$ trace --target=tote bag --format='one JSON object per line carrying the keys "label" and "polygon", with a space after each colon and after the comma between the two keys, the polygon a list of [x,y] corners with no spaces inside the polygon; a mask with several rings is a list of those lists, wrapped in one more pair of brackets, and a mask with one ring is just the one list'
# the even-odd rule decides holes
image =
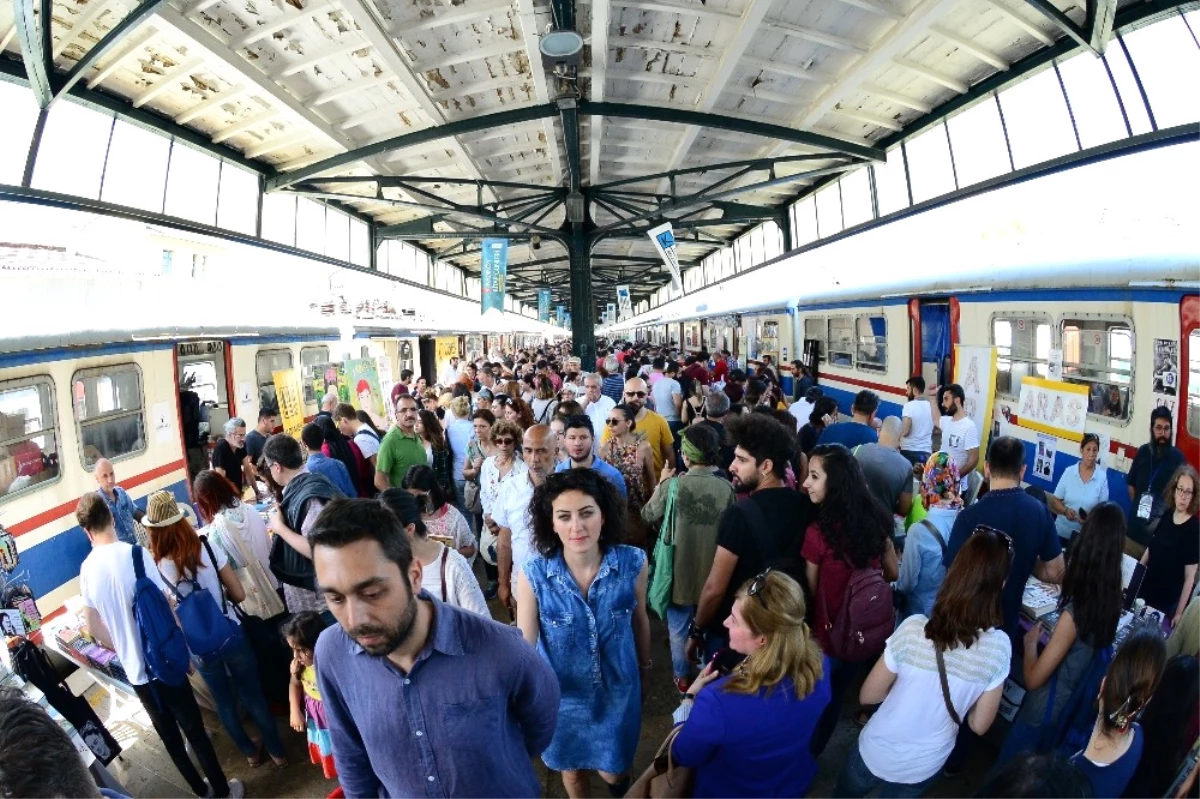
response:
{"label": "tote bag", "polygon": [[218,516],[213,525],[217,541],[228,554],[232,554],[242,566],[233,570],[235,575],[245,591],[245,599],[239,604],[243,612],[264,619],[268,619],[286,611],[283,602],[272,586],[264,568],[259,560],[248,549],[240,534],[229,525],[223,516]]}
{"label": "tote bag", "polygon": [[692,796],[694,782],[694,769],[676,765],[671,752],[671,745],[684,725],[678,725],[669,732],[651,764],[631,786],[625,795],[626,799],[674,799]]}
{"label": "tote bag", "polygon": [[665,620],[668,606],[671,600],[673,583],[673,567],[675,550],[674,535],[674,520],[678,478],[674,478],[669,481],[665,512],[653,555],[653,567],[647,599],[647,604],[661,619]]}

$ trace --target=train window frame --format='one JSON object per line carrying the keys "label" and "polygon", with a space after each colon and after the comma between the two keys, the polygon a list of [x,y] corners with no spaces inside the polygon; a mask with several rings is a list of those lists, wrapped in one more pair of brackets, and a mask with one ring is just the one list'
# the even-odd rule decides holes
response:
{"label": "train window frame", "polygon": [[[310,380],[306,370],[315,365],[331,363],[330,356],[330,347],[326,345],[311,345],[300,347],[300,359],[301,379],[305,405],[313,404],[319,401],[315,394],[314,381]],[[306,352],[324,350],[324,358],[306,364]],[[257,366],[257,354],[256,356],[256,368]]]}
{"label": "train window frame", "polygon": [[[1137,373],[1137,333],[1132,317],[1123,314],[1089,313],[1078,312],[1060,314],[1056,321],[1056,332],[1058,336],[1059,347],[1063,350],[1063,381],[1078,385],[1112,385],[1106,381],[1097,380],[1067,375],[1068,368],[1077,365],[1067,360],[1065,337],[1065,327],[1070,322],[1100,322],[1106,325],[1105,332],[1111,336],[1112,331],[1121,325],[1128,330],[1130,338],[1130,351],[1128,380],[1124,413],[1122,417],[1108,416],[1091,412],[1090,407],[1086,418],[1115,426],[1124,427],[1131,423],[1135,402],[1135,392]],[[1109,370],[1113,369],[1110,358]]]}
{"label": "train window frame", "polygon": [[[855,318],[855,366],[857,370],[877,373],[886,373],[888,368],[888,346],[887,335],[888,321],[885,311],[882,310],[858,314]],[[883,323],[883,335],[879,336],[873,334],[869,336],[877,339],[875,343],[876,347],[882,350],[883,361],[877,364],[865,358],[863,352],[864,336],[859,327],[860,323],[875,318],[881,319]],[[877,340],[882,338],[882,343]]]}
{"label": "train window frame", "polygon": [[[857,359],[857,326],[855,316],[851,314],[833,314],[826,317],[826,356],[825,361],[828,366],[835,366],[840,368],[851,369],[855,367]],[[851,333],[848,339],[850,343],[850,349],[846,351],[833,349],[833,343],[832,326],[836,320],[838,322],[845,321],[849,322]],[[840,356],[848,356],[850,362],[844,363],[834,360],[835,355]]]}
{"label": "train window frame", "polygon": [[58,483],[63,479],[64,464],[59,434],[60,429],[57,411],[57,398],[55,382],[49,374],[37,374],[24,377],[0,381],[0,395],[23,388],[44,385],[48,386],[47,405],[42,412],[50,419],[52,426],[44,427],[33,433],[23,433],[19,436],[0,440],[0,447],[6,448],[15,443],[19,443],[47,435],[51,436],[54,454],[58,455],[58,465],[56,474],[50,479],[31,484],[14,492],[7,491],[0,495],[0,504],[16,498],[30,495],[45,487]]}
{"label": "train window frame", "polygon": [[[816,315],[812,316],[806,316],[802,321],[802,348],[803,346],[803,341],[815,338],[818,342],[818,362],[824,362],[826,358],[827,334],[826,317],[822,315]],[[808,330],[809,322],[813,322],[819,330],[819,336],[810,336]]]}
{"label": "train window frame", "polygon": [[[1018,310],[999,310],[990,315],[988,325],[988,338],[990,345],[996,349],[996,378],[994,386],[996,399],[1005,399],[1016,402],[1019,398],[1020,386],[1018,381],[1014,393],[1005,392],[1000,389],[1001,374],[1006,371],[1000,367],[1007,362],[1010,367],[1007,371],[1011,374],[1011,365],[1015,358],[1011,354],[1011,343],[1009,346],[1010,354],[1006,355],[1002,354],[996,338],[996,322],[1015,323],[1021,321],[1031,321],[1048,326],[1050,337],[1048,351],[1055,348],[1058,328],[1053,317],[1046,312]],[[1038,358],[1036,354],[1036,337],[1034,357],[1019,356],[1014,360],[1034,366],[1029,375],[1045,379],[1049,377],[1049,351],[1045,359]],[[1037,366],[1042,366],[1043,374],[1038,373]]]}
{"label": "train window frame", "polygon": [[[76,370],[73,374],[70,382],[72,394],[72,417],[75,423],[77,452],[85,472],[92,473],[96,461],[88,462],[84,447],[84,428],[119,418],[138,418],[141,422],[141,448],[114,455],[100,455],[114,463],[134,458],[148,451],[148,430],[145,413],[146,409],[145,385],[140,364],[130,361]],[[100,413],[93,419],[82,420],[75,404],[75,386],[81,380],[93,377],[108,377],[124,371],[131,371],[137,378],[137,396],[140,403],[138,407]]]}
{"label": "train window frame", "polygon": [[[274,384],[272,375],[268,373],[268,379],[264,382],[261,372],[261,366],[260,359],[263,354],[268,353],[286,352],[289,356],[290,364],[287,368],[295,368],[295,354],[290,347],[263,347],[255,352],[255,363],[256,385],[260,404],[262,400],[262,389],[269,385],[274,391]],[[276,394],[275,398],[276,410],[278,410],[277,405],[278,398]]]}

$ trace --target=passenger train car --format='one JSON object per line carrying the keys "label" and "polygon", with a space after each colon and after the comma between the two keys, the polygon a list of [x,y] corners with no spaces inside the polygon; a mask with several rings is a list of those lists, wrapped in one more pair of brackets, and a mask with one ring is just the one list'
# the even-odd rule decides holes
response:
{"label": "passenger train car", "polygon": [[[511,331],[500,334],[437,332],[400,324],[346,327],[320,321],[287,327],[158,327],[119,331],[81,331],[65,335],[25,335],[0,340],[0,550],[11,558],[15,546],[16,565],[0,570],[0,597],[33,595],[39,615],[50,617],[78,592],[78,573],[90,545],[72,515],[81,494],[97,489],[91,468],[101,455],[113,461],[117,481],[142,508],[149,494],[164,488],[186,503],[190,496],[177,386],[186,378],[209,410],[209,424],[214,443],[228,418],[238,415],[254,426],[260,405],[274,402],[273,371],[363,357],[386,358],[395,376],[406,367],[433,377],[444,364],[436,360],[435,350],[470,356],[505,347],[542,343],[546,326],[505,315]],[[315,416],[319,402],[310,381],[305,381],[305,414]]]}

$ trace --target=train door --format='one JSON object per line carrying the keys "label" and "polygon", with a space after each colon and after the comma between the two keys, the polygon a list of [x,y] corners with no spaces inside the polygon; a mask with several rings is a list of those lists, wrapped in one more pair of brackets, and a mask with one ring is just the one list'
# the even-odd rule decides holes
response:
{"label": "train door", "polygon": [[417,374],[426,377],[427,383],[431,386],[437,381],[436,348],[434,338],[427,336],[421,336],[418,343],[418,359],[420,368]]}
{"label": "train door", "polygon": [[912,356],[913,372],[921,374],[929,387],[953,383],[953,348],[957,340],[957,301],[952,299],[926,300],[910,299],[909,309],[913,350]]}
{"label": "train door", "polygon": [[1180,416],[1176,433],[1176,445],[1194,467],[1200,468],[1200,296],[1190,295],[1183,298],[1180,309],[1181,353],[1179,366],[1180,382],[1179,393],[1180,401]]}
{"label": "train door", "polygon": [[196,341],[180,343],[176,347],[177,370],[181,383],[189,383],[206,412],[210,431],[215,435],[220,435],[225,423],[236,411],[230,400],[232,393],[227,358],[229,351],[229,341]]}

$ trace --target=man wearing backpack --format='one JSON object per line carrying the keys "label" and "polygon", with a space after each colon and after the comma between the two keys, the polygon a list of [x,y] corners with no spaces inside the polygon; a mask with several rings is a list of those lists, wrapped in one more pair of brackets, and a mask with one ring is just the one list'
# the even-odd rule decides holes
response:
{"label": "man wearing backpack", "polygon": [[[93,547],[80,570],[80,589],[84,607],[84,621],[90,636],[117,654],[133,688],[178,771],[197,796],[242,797],[245,789],[238,779],[227,781],[207,733],[193,691],[187,680],[187,648],[172,615],[163,592],[166,587],[148,551],[117,539],[113,517],[103,499],[94,493],[85,494],[76,508],[76,517]],[[202,779],[189,757],[184,742],[185,736],[208,779]],[[143,587],[149,584],[158,589],[157,595]]]}
{"label": "man wearing backpack", "polygon": [[728,633],[722,624],[730,614],[736,592],[745,582],[770,567],[783,571],[805,586],[804,563],[800,555],[805,531],[813,517],[813,506],[806,495],[784,486],[785,469],[790,457],[794,436],[788,428],[766,414],[750,414],[730,419],[725,426],[734,447],[734,458],[729,468],[735,489],[751,491],[750,496],[727,508],[722,515],[719,524],[716,553],[699,599],[686,650],[689,660],[703,650],[706,660],[728,644]]}

